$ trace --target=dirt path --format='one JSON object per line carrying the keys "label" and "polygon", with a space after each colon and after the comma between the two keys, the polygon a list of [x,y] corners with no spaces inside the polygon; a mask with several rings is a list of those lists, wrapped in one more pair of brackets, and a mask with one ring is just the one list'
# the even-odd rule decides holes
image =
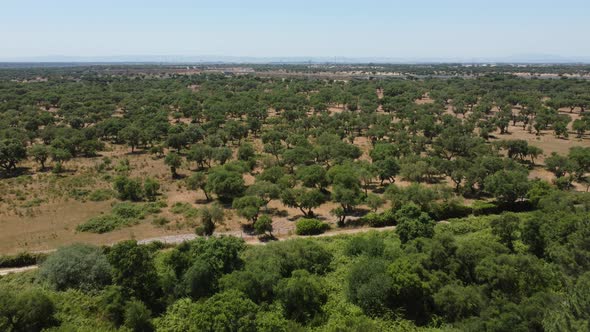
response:
{"label": "dirt path", "polygon": [[[277,238],[277,241],[282,241],[297,238],[308,238],[337,236],[337,235],[362,233],[374,230],[377,231],[395,230],[395,226],[387,226],[389,227],[375,228],[364,228],[342,229],[331,231],[315,236],[302,236],[294,235],[281,237]],[[178,244],[183,242],[192,240],[198,237],[196,234],[183,234],[179,235],[174,235],[150,238],[138,241],[138,243],[145,244],[155,242],[160,242],[168,244]],[[245,242],[252,245],[263,245],[269,242],[260,241],[257,236],[248,235],[240,231],[232,231],[230,232],[222,232],[214,234],[217,236],[226,235],[238,237],[244,239]]]}
{"label": "dirt path", "polygon": [[[277,238],[277,241],[281,241],[298,238],[306,238],[329,237],[350,234],[357,234],[372,231],[383,231],[394,230],[396,226],[387,226],[389,227],[375,228],[364,228],[340,229],[314,236],[301,236],[295,235]],[[146,244],[156,242],[160,242],[168,244],[179,244],[183,242],[192,240],[198,237],[196,234],[189,233],[191,234],[185,234],[166,236],[157,237],[140,240],[137,243]],[[240,231],[234,231],[230,232],[223,232],[215,234],[216,236],[227,235],[243,238],[247,244],[254,245],[263,245],[269,243],[261,241],[255,236],[247,235]],[[38,268],[38,265],[33,265],[24,267],[0,269],[0,276],[28,271]],[[52,251],[44,251],[48,253]]]}
{"label": "dirt path", "polygon": [[31,270],[38,268],[38,266],[37,265],[33,265],[31,266],[27,266],[23,267],[13,268],[0,269],[0,276],[9,275],[7,274],[24,272],[26,271]]}

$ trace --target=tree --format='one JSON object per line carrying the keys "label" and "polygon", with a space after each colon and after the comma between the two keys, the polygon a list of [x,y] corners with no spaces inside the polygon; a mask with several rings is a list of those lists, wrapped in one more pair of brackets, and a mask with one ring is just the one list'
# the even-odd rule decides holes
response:
{"label": "tree", "polygon": [[254,159],[256,155],[256,151],[253,145],[249,143],[243,143],[245,144],[241,144],[239,148],[238,147],[237,156],[238,160],[247,161],[249,161]]}
{"label": "tree", "polygon": [[229,159],[231,159],[233,153],[231,149],[227,147],[218,147],[213,150],[213,157],[220,165],[224,165]]}
{"label": "tree", "polygon": [[146,198],[151,201],[155,201],[158,194],[159,188],[160,190],[160,185],[158,181],[152,178],[148,177],[144,182],[143,187],[143,191],[145,195]]}
{"label": "tree", "polygon": [[387,181],[394,182],[395,176],[399,174],[400,170],[400,167],[397,161],[393,158],[387,158],[385,159],[376,161],[372,164],[376,167],[375,168],[378,176],[380,180],[380,184],[383,185],[383,182],[387,180]]}
{"label": "tree", "polygon": [[326,177],[326,169],[319,165],[311,165],[309,166],[303,166],[298,168],[296,172],[296,178],[301,181],[303,186],[310,188],[316,188],[322,190],[329,184]]}
{"label": "tree", "polygon": [[128,240],[119,243],[113,246],[107,256],[110,263],[113,268],[113,281],[122,287],[124,292],[130,297],[134,297],[144,302],[152,309],[159,308],[159,302],[161,290],[156,270],[151,255],[146,246],[138,245],[136,241],[132,240]]}
{"label": "tree", "polygon": [[51,157],[53,161],[57,163],[56,168],[57,170],[61,170],[63,166],[63,162],[64,163],[72,158],[72,155],[70,151],[66,149],[52,147],[50,151]]}
{"label": "tree", "polygon": [[291,277],[280,281],[275,288],[276,297],[282,304],[288,318],[292,319],[298,322],[303,323],[310,321],[317,314],[321,311],[321,307],[327,301],[327,296],[319,281],[307,271],[303,270],[297,270],[292,272]]}
{"label": "tree", "polygon": [[484,306],[485,302],[485,298],[475,286],[462,286],[454,284],[450,284],[442,287],[434,296],[434,302],[439,312],[450,322],[454,322],[472,316],[476,316]]}
{"label": "tree", "polygon": [[182,294],[190,297],[195,300],[209,296],[215,292],[217,288],[217,272],[211,264],[205,260],[201,259],[196,259],[184,274],[182,280],[182,282],[180,286]]}
{"label": "tree", "polygon": [[395,212],[395,218],[397,222],[396,232],[400,238],[402,243],[406,243],[411,240],[421,237],[430,238],[434,235],[434,229],[435,223],[427,213],[421,211],[419,207],[412,203],[408,203]]}
{"label": "tree", "polygon": [[120,138],[124,140],[131,148],[131,152],[133,153],[134,152],[136,147],[140,144],[142,135],[142,132],[140,128],[134,125],[130,125],[121,130],[119,134]]}
{"label": "tree", "polygon": [[373,165],[366,162],[359,162],[357,172],[358,178],[364,191],[365,199],[368,195],[368,190],[376,175],[376,170]]}
{"label": "tree", "polygon": [[222,167],[218,167],[211,170],[208,175],[207,182],[207,190],[216,194],[221,201],[230,202],[234,198],[241,195],[245,189],[245,185],[244,180],[239,172],[229,171]]}
{"label": "tree", "polygon": [[214,151],[210,146],[201,144],[196,144],[191,146],[187,153],[187,160],[196,162],[199,169],[203,169],[205,165],[211,167],[211,160],[213,159]]}
{"label": "tree", "polygon": [[511,213],[504,213],[499,217],[494,219],[490,222],[493,234],[499,237],[501,243],[507,246],[510,251],[514,252],[514,242],[518,237],[520,229],[520,220],[517,214]]}
{"label": "tree", "polygon": [[281,190],[278,185],[268,181],[262,180],[257,180],[256,182],[248,187],[246,191],[246,195],[255,196],[261,198],[264,202],[265,208],[271,200],[276,199],[280,197]]}
{"label": "tree", "polygon": [[313,189],[298,188],[294,189],[285,189],[281,195],[282,203],[289,207],[298,208],[305,216],[310,217],[314,217],[313,209],[319,206],[324,203],[326,199],[324,194],[318,189]]}
{"label": "tree", "polygon": [[527,176],[527,173],[522,171],[511,171],[501,170],[489,176],[485,180],[485,184],[486,190],[502,203],[509,204],[515,203],[516,201],[525,197],[530,187],[530,183]]}
{"label": "tree", "polygon": [[75,244],[70,246],[61,248],[47,258],[40,266],[39,275],[40,279],[46,282],[56,290],[61,291],[71,288],[80,289],[87,291],[92,290],[98,290],[111,283],[111,273],[112,269],[101,249],[93,246],[80,244]]}
{"label": "tree", "polygon": [[346,290],[347,298],[353,303],[357,305],[368,315],[379,315],[388,311],[391,304],[392,289],[391,286],[392,281],[390,277],[387,273],[387,265],[386,261],[376,258],[364,258],[352,265],[347,276],[347,286]]}
{"label": "tree", "polygon": [[171,305],[164,316],[157,321],[156,329],[159,331],[171,332],[176,331],[256,331],[256,315],[259,310],[258,306],[244,295],[244,293],[234,290],[228,290],[216,294],[204,301],[200,302],[193,302],[188,299],[182,299]]}
{"label": "tree", "polygon": [[46,145],[42,144],[36,144],[31,147],[30,152],[31,156],[35,159],[35,161],[39,163],[41,167],[41,171],[45,169],[45,163],[49,157],[50,155],[50,150]]}
{"label": "tree", "polygon": [[133,300],[126,303],[126,307],[124,313],[124,326],[135,332],[150,332],[154,330],[154,329],[151,323],[151,311],[147,308],[143,302],[137,300]]}
{"label": "tree", "polygon": [[192,174],[186,181],[187,187],[188,189],[193,190],[201,189],[205,195],[207,201],[211,200],[208,189],[207,184],[207,174],[203,172],[199,172]]}
{"label": "tree", "polygon": [[372,211],[376,212],[385,202],[385,200],[379,196],[375,194],[369,193],[371,194],[368,194],[365,200],[367,205]]}
{"label": "tree", "polygon": [[196,230],[196,234],[203,236],[211,236],[215,229],[217,224],[223,223],[225,217],[223,209],[219,205],[215,204],[209,207],[205,207],[200,210],[200,214],[201,224]]}
{"label": "tree", "polygon": [[585,121],[581,119],[575,119],[572,124],[572,128],[577,134],[577,138],[582,138],[587,130],[589,130],[590,126],[588,121]]}
{"label": "tree", "polygon": [[18,291],[10,290],[7,288],[0,288],[0,329],[4,331],[40,331],[57,324],[54,315],[56,311],[55,307],[51,299],[40,290],[36,289],[31,289]]}
{"label": "tree", "polygon": [[259,197],[255,196],[245,196],[238,198],[234,199],[232,207],[237,210],[237,214],[247,219],[253,224],[257,221],[258,216],[260,212],[260,208],[265,204],[264,200]]}
{"label": "tree", "polygon": [[328,177],[332,185],[332,199],[340,204],[345,213],[349,214],[353,211],[356,205],[360,204],[363,195],[361,189],[361,183],[359,175],[355,170],[352,165],[338,165],[331,168],[328,173]]}
{"label": "tree", "polygon": [[261,215],[254,223],[254,227],[256,234],[263,235],[267,234],[271,237],[273,236],[272,233],[273,230],[272,219],[269,215]]}
{"label": "tree", "polygon": [[590,148],[582,147],[572,147],[569,152],[568,157],[572,163],[572,167],[575,178],[579,180],[583,179],[586,173],[590,172]]}
{"label": "tree", "polygon": [[573,168],[571,161],[565,156],[560,155],[553,151],[551,155],[545,159],[546,169],[554,174],[558,178],[563,177],[567,173],[571,172]]}
{"label": "tree", "polygon": [[124,317],[126,305],[126,300],[124,297],[124,291],[122,287],[115,285],[111,285],[106,288],[103,293],[101,297],[100,302],[101,306],[106,318],[115,324],[115,326],[121,326],[124,322]]}
{"label": "tree", "polygon": [[177,172],[177,168],[181,166],[182,162],[182,158],[178,154],[174,152],[170,152],[165,158],[164,163],[170,167],[172,178],[177,178],[178,176]]}
{"label": "tree", "polygon": [[11,172],[15,170],[17,163],[26,158],[27,154],[25,146],[22,142],[16,139],[2,139],[0,142],[0,167],[4,169],[7,172]]}

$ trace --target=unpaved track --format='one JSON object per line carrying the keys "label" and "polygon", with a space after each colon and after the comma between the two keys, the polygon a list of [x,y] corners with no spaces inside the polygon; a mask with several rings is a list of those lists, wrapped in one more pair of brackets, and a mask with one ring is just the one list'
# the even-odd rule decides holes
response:
{"label": "unpaved track", "polygon": [[[216,233],[215,236],[222,236],[222,235],[239,237],[244,239],[247,244],[254,245],[263,245],[269,243],[291,239],[300,238],[306,238],[329,237],[341,235],[364,233],[371,231],[383,231],[394,230],[396,226],[387,226],[389,227],[375,228],[364,228],[340,229],[313,236],[302,236],[294,235],[277,238],[276,241],[265,242],[261,241],[255,236],[248,235],[238,231]],[[157,237],[140,240],[137,243],[146,244],[156,242],[160,242],[168,244],[179,244],[199,237],[193,233],[188,234],[183,234]],[[36,265],[22,267],[1,269],[0,270],[0,276],[28,271],[39,267]],[[44,251],[48,253],[52,251]]]}
{"label": "unpaved track", "polygon": [[24,272],[30,270],[36,269],[39,266],[35,265],[31,265],[33,266],[27,266],[23,267],[13,268],[0,269],[0,276],[7,275],[13,273],[17,273]]}
{"label": "unpaved track", "polygon": [[[396,226],[387,226],[389,227],[375,228],[364,228],[340,229],[313,236],[302,236],[294,235],[277,237],[277,241],[281,241],[297,238],[306,238],[327,237],[348,234],[352,234],[363,233],[371,231],[381,231],[394,230]],[[197,234],[185,234],[157,237],[140,240],[138,243],[145,244],[155,242],[160,242],[168,244],[177,244],[197,238]],[[245,234],[239,231],[232,231],[230,232],[224,232],[216,233],[215,236],[219,236],[226,235],[238,237],[244,239],[245,242],[252,245],[263,245],[270,242],[264,242],[259,240],[258,237]],[[269,241],[272,242],[277,242],[275,241]]]}

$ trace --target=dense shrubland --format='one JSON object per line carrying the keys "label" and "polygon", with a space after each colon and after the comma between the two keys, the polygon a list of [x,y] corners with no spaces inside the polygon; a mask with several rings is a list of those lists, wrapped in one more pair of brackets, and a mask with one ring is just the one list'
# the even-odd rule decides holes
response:
{"label": "dense shrubland", "polygon": [[538,211],[453,219],[437,225],[415,203],[408,203],[396,212],[397,230],[317,239],[298,239],[258,246],[246,245],[241,239],[230,237],[200,238],[168,249],[157,244],[143,245],[128,241],[104,248],[80,245],[61,248],[42,263],[39,270],[0,278],[0,326],[4,330],[114,330],[118,328],[136,331],[359,331],[413,330],[446,331],[582,331],[588,329],[588,320],[590,252],[588,248],[590,200],[587,195],[569,194],[554,189],[538,197]]}

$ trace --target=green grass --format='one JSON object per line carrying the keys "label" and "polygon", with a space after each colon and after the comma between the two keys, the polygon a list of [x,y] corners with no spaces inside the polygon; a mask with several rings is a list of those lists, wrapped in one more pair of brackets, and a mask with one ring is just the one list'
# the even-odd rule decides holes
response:
{"label": "green grass", "polygon": [[139,223],[149,215],[160,213],[162,205],[166,206],[164,202],[144,203],[146,204],[138,203],[122,202],[114,205],[110,213],[94,217],[77,226],[77,231],[84,232],[96,233],[100,234],[135,225]]}

